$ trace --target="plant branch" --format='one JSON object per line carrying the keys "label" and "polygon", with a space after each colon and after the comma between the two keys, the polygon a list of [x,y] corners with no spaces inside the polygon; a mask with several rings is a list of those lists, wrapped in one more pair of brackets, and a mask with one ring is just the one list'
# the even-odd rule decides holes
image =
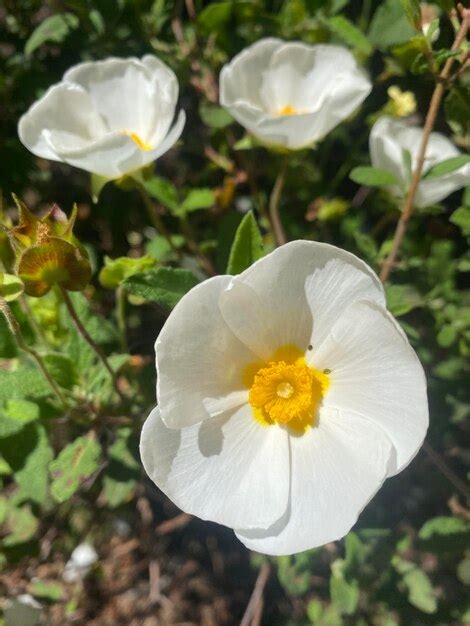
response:
{"label": "plant branch", "polygon": [[441,472],[461,495],[466,498],[467,501],[470,501],[470,490],[466,483],[456,475],[454,471],[449,467],[441,455],[433,449],[431,445],[428,442],[424,441],[423,448],[431,461]]}
{"label": "plant branch", "polygon": [[[424,166],[426,151],[431,132],[434,126],[437,114],[450,77],[450,73],[455,57],[449,57],[442,70],[438,76],[426,118],[421,143],[419,149],[417,163],[408,192],[403,210],[397,224],[390,252],[383,265],[380,275],[381,282],[386,282],[395,263],[400,248],[406,232],[408,223],[412,214],[416,195]],[[461,25],[452,46],[452,50],[458,49],[466,37],[470,22],[470,9],[463,9]]]}
{"label": "plant branch", "polygon": [[272,228],[277,244],[281,245],[285,244],[287,240],[280,216],[280,212],[279,211],[282,191],[284,186],[285,177],[287,168],[287,161],[285,161],[280,170],[275,181],[271,194],[269,204],[269,212]]}
{"label": "plant branch", "polygon": [[171,237],[171,233],[169,232],[160,216],[154,203],[143,186],[139,184],[138,189],[147,212],[152,224],[159,234],[160,234],[165,238],[171,249],[180,260],[181,257],[181,252],[174,244]]}
{"label": "plant branch", "polygon": [[28,346],[23,337],[18,323],[14,315],[5,299],[0,297],[0,310],[5,318],[9,328],[16,340],[19,348],[31,356],[47,381],[54,394],[59,400],[65,410],[68,410],[68,404],[62,392],[48,371],[41,356],[32,348]]}
{"label": "plant branch", "polygon": [[76,311],[68,293],[63,287],[60,287],[59,291],[78,332],[90,346],[99,358],[110,375],[115,389],[122,401],[126,402],[127,400],[119,388],[116,374],[113,369],[112,369],[106,356],[100,347],[91,336],[86,329],[80,319]]}
{"label": "plant branch", "polygon": [[240,624],[240,626],[252,626],[254,622],[254,618],[259,614],[259,608],[262,604],[263,600],[263,592],[270,575],[271,569],[269,564],[266,561],[261,567],[251,596]]}

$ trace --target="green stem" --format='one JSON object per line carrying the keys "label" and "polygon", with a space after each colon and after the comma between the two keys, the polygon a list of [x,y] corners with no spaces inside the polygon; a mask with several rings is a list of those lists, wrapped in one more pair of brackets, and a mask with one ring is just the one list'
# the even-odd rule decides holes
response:
{"label": "green stem", "polygon": [[171,235],[160,216],[154,203],[144,187],[142,185],[138,185],[138,189],[150,220],[157,232],[165,238],[171,249],[180,260],[181,258],[181,251],[174,244]]}
{"label": "green stem", "polygon": [[116,313],[121,344],[121,348],[124,353],[128,351],[127,343],[126,330],[126,293],[124,288],[121,284],[116,291]]}
{"label": "green stem", "polygon": [[280,212],[279,212],[282,190],[283,190],[288,161],[285,160],[279,171],[272,190],[269,203],[269,212],[272,230],[276,241],[278,245],[283,245],[287,240],[280,216]]}
{"label": "green stem", "polygon": [[51,376],[46,367],[42,358],[34,349],[27,345],[22,335],[19,324],[5,299],[0,297],[0,310],[5,318],[9,328],[15,338],[20,349],[30,355],[42,373],[52,390],[54,394],[59,400],[65,411],[69,408],[66,399],[57,384]]}
{"label": "green stem", "polygon": [[78,332],[94,351],[110,375],[115,389],[122,401],[126,402],[126,399],[119,387],[116,374],[113,369],[112,369],[106,356],[100,347],[90,335],[82,323],[76,311],[68,293],[63,287],[59,287],[59,291],[61,295],[69,314],[73,321]]}

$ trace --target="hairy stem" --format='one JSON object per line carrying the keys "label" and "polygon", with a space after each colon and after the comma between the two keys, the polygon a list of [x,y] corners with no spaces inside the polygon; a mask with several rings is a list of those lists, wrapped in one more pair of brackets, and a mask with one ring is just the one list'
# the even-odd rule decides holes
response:
{"label": "hairy stem", "polygon": [[[393,267],[406,232],[408,223],[412,214],[416,195],[424,166],[426,151],[430,135],[434,126],[437,114],[448,83],[451,69],[455,59],[454,57],[449,57],[446,62],[441,72],[438,76],[426,118],[421,142],[418,154],[417,165],[414,172],[403,209],[395,231],[391,250],[383,265],[380,275],[381,282],[386,282]],[[466,37],[470,21],[470,9],[462,9],[462,21],[451,50],[458,49]]]}
{"label": "hairy stem", "polygon": [[29,354],[36,364],[51,388],[54,394],[59,400],[65,410],[68,410],[68,404],[62,392],[48,371],[41,356],[32,348],[28,346],[23,337],[18,323],[14,315],[5,299],[0,297],[0,310],[5,318],[9,328],[15,338],[20,349]]}
{"label": "hairy stem", "polygon": [[272,228],[277,244],[281,245],[285,244],[287,240],[280,216],[280,212],[279,211],[282,191],[284,186],[285,177],[287,168],[287,161],[285,161],[280,170],[275,181],[271,194],[269,204],[269,212]]}
{"label": "hairy stem", "polygon": [[121,400],[126,401],[125,397],[119,388],[116,374],[113,369],[112,369],[106,356],[100,347],[91,336],[86,329],[80,319],[76,311],[68,293],[64,288],[60,287],[60,291],[62,298],[78,332],[94,351],[112,378],[113,385]]}

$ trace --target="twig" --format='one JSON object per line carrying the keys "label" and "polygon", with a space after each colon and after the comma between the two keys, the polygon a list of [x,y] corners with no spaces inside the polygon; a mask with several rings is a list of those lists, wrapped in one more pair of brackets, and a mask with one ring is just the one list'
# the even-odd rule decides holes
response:
{"label": "twig", "polygon": [[[419,150],[416,169],[415,169],[402,213],[399,220],[395,231],[391,250],[382,268],[380,275],[381,282],[386,282],[393,267],[401,245],[406,232],[407,226],[414,207],[414,202],[424,165],[427,146],[443,96],[445,92],[450,74],[455,58],[450,56],[447,60],[441,72],[437,78],[437,82],[432,96],[423,131],[423,134]],[[462,22],[452,47],[452,51],[458,49],[465,38],[470,22],[470,9],[462,9]]]}
{"label": "twig", "polygon": [[450,467],[449,467],[440,454],[433,449],[428,442],[424,441],[423,448],[430,459],[461,495],[470,501],[470,490],[466,483],[458,477]]}
{"label": "twig", "polygon": [[285,161],[280,170],[277,177],[270,197],[269,206],[269,211],[271,223],[277,244],[281,245],[285,244],[287,240],[283,226],[280,218],[279,209],[282,191],[284,184],[287,167],[287,161]]}
{"label": "twig", "polygon": [[254,626],[255,620],[256,618],[259,624],[260,615],[259,610],[263,600],[263,594],[265,586],[270,576],[271,568],[269,564],[266,561],[261,567],[251,596],[239,626]]}
{"label": "twig", "polygon": [[78,332],[90,346],[99,358],[110,375],[115,389],[122,401],[126,402],[126,399],[119,387],[116,375],[113,369],[112,369],[106,356],[100,347],[91,336],[86,329],[80,319],[76,311],[68,293],[64,288],[60,287],[59,291]]}
{"label": "twig", "polygon": [[160,535],[164,535],[172,532],[172,531],[180,529],[184,527],[192,520],[192,516],[186,513],[182,513],[177,515],[171,519],[165,521],[158,525],[155,530],[156,534]]}
{"label": "twig", "polygon": [[48,371],[41,356],[32,348],[26,344],[21,332],[20,327],[8,304],[4,298],[0,298],[0,310],[5,318],[9,328],[13,335],[14,335],[19,347],[31,356],[47,381],[53,392],[60,401],[64,409],[68,410],[68,404],[62,392]]}

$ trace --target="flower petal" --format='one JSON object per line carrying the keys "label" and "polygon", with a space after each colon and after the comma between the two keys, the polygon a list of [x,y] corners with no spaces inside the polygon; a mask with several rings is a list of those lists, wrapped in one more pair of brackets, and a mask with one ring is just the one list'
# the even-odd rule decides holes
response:
{"label": "flower petal", "polygon": [[218,306],[220,294],[230,284],[231,276],[218,276],[207,280],[194,288],[183,297],[169,316],[156,342],[157,380],[157,396],[165,424],[172,428],[183,428],[207,419],[211,412],[217,413],[230,407],[223,398],[234,400],[231,406],[239,406],[241,401],[246,401],[246,390],[243,384],[243,373],[246,366],[256,360],[256,356],[236,338],[224,321]]}
{"label": "flower petal", "polygon": [[269,529],[243,529],[236,532],[238,538],[250,549],[270,555],[286,555],[316,547],[341,538],[348,533],[363,509],[380,487],[387,476],[388,466],[394,448],[382,429],[354,413],[322,410],[318,427],[312,428],[300,437],[290,437],[291,461],[291,486],[288,512]]}
{"label": "flower petal", "polygon": [[351,305],[337,321],[315,357],[315,366],[331,369],[330,379],[331,385],[323,401],[326,407],[357,413],[372,423],[380,426],[389,437],[396,449],[396,466],[389,469],[392,475],[405,468],[415,456],[422,444],[428,427],[428,411],[425,376],[421,364],[403,332],[388,312],[370,302],[360,302]]}
{"label": "flower petal", "polygon": [[[328,244],[305,241],[295,241],[282,246],[258,261],[232,281],[229,290],[224,292],[219,303],[223,317],[235,335],[261,358],[266,358],[282,345],[292,344],[305,351],[312,340],[312,328],[315,342],[323,337],[330,325],[327,316],[322,314],[323,307],[333,317],[341,312],[334,309],[343,306],[345,302],[359,298],[384,303],[383,289],[377,277],[367,265],[352,254]],[[343,279],[349,282],[341,284],[341,294],[335,292]]]}
{"label": "flower petal", "polygon": [[[41,99],[31,106],[27,113],[19,120],[18,131],[21,142],[35,155],[52,160],[61,160],[56,151],[55,144],[60,148],[81,148],[89,145],[107,131],[102,119],[96,111],[89,95],[85,90],[78,86],[67,83],[61,83],[50,88]],[[51,141],[51,136],[56,138]]]}
{"label": "flower petal", "polygon": [[213,418],[203,423],[179,430],[167,428],[161,418],[158,407],[153,410],[144,425],[141,437],[141,456],[146,472],[159,488],[183,511],[231,527],[266,528],[283,515],[287,506],[289,487],[289,453],[287,432],[277,427],[263,427],[252,418],[249,407],[245,405],[233,413]]}

